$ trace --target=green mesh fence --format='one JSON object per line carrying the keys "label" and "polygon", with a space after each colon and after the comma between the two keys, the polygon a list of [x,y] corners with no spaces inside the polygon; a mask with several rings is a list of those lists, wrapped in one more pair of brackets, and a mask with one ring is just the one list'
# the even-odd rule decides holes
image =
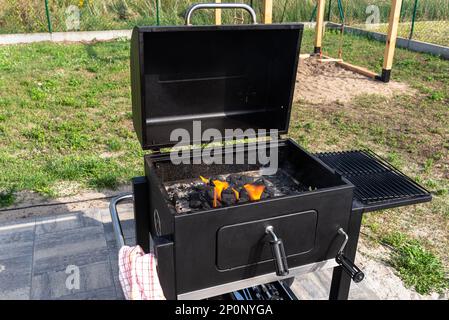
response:
{"label": "green mesh fence", "polygon": [[[193,3],[214,2],[211,0],[127,0],[47,0],[50,21],[53,31],[129,29],[136,25],[178,25],[184,23],[184,13],[186,8]],[[399,36],[449,46],[449,0],[403,0],[399,30]],[[326,0],[325,19],[335,22],[340,22],[344,19],[346,25],[382,32],[386,32],[388,25],[388,18],[391,0]],[[43,32],[48,32],[49,24],[44,0],[0,0],[0,33]],[[316,0],[273,0],[273,22],[289,22],[314,21],[316,12]],[[247,14],[241,10],[222,10],[223,23],[248,23],[249,19]],[[214,14],[212,10],[195,12],[193,20],[193,24],[214,24]],[[222,2],[238,2],[252,5],[261,20],[263,9],[263,0],[222,0]]]}
{"label": "green mesh fence", "polygon": [[[417,40],[447,46],[449,46],[449,0],[403,0],[398,31],[398,36],[404,38]],[[388,24],[389,12],[391,4],[391,0],[332,0],[333,3],[330,16],[330,20],[336,22],[340,22],[339,12],[337,2],[341,2],[345,16],[345,24],[351,26],[378,32],[386,33],[388,29]]]}
{"label": "green mesh fence", "polygon": [[[53,31],[85,30],[105,30],[131,28],[136,25],[156,25],[158,21],[162,25],[178,25],[184,23],[184,13],[187,7],[195,3],[202,3],[215,2],[213,0],[85,0],[47,0],[50,19]],[[48,24],[44,0],[0,0],[0,33],[44,32],[48,32]],[[315,5],[315,0],[274,0],[273,22],[280,22],[309,21]],[[223,23],[249,23],[249,18],[247,13],[241,10],[222,10]],[[196,24],[214,24],[214,14],[213,10],[195,12],[192,22]],[[221,2],[236,3],[245,3],[253,6],[257,13],[260,21],[263,10],[263,0],[225,0]],[[79,25],[73,23],[79,16]]]}

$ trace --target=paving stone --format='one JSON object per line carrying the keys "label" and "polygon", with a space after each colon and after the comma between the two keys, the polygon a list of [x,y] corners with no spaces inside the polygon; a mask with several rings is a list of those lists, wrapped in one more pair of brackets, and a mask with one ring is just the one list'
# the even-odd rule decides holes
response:
{"label": "paving stone", "polygon": [[34,233],[35,225],[35,218],[31,219],[27,219],[13,222],[9,223],[2,223],[0,226],[0,263],[1,265],[1,260],[6,259],[14,258],[28,255],[31,256],[33,252]]}
{"label": "paving stone", "polygon": [[29,300],[30,298],[30,287],[24,287],[19,289],[0,291],[0,300]]}
{"label": "paving stone", "polygon": [[33,241],[22,242],[18,241],[20,242],[13,242],[6,244],[0,244],[0,265],[2,260],[20,257],[25,256],[29,256],[31,257],[33,253]]}
{"label": "paving stone", "polygon": [[108,252],[103,232],[103,227],[86,227],[84,228],[74,229],[37,235],[35,240],[34,263],[33,270],[34,274],[38,274],[50,271],[58,271],[65,270],[68,265],[73,265],[80,266],[98,262],[103,262],[108,260]]}
{"label": "paving stone", "polygon": [[34,230],[36,217],[29,217],[27,218],[21,219],[17,219],[7,222],[2,222],[0,225],[0,233],[7,233],[13,231],[17,231]]}
{"label": "paving stone", "polygon": [[36,219],[36,233],[37,235],[55,232],[86,227],[93,226],[101,226],[101,214],[96,210],[90,210],[84,213],[82,212],[76,212],[68,214],[57,215],[42,217]]}
{"label": "paving stone", "polygon": [[117,300],[118,298],[116,294],[115,288],[112,285],[111,287],[92,290],[86,292],[76,293],[59,297],[58,300]]}
{"label": "paving stone", "polygon": [[0,260],[0,299],[13,298],[14,294],[18,294],[18,298],[29,298],[32,260],[32,255],[27,255]]}
{"label": "paving stone", "polygon": [[0,251],[2,247],[2,246],[11,244],[15,245],[23,243],[29,243],[34,241],[34,226],[32,227],[28,227],[19,229],[9,230],[5,231],[7,230],[0,231]]}
{"label": "paving stone", "polygon": [[[79,295],[81,294],[88,295],[90,291],[100,289],[113,287],[114,285],[109,261],[105,261],[103,262],[95,263],[79,267],[79,289],[75,288],[68,288],[67,283],[75,273],[68,271],[59,271],[49,272],[33,276],[31,295],[32,299],[52,299],[64,297],[71,295]],[[116,296],[114,287],[112,296]]]}
{"label": "paving stone", "polygon": [[310,273],[296,277],[294,282],[291,288],[300,300],[307,300],[328,299],[329,293],[330,283],[323,279],[321,274],[315,273]]}
{"label": "paving stone", "polygon": [[[119,217],[120,221],[131,220],[135,219],[134,218],[134,214],[132,205],[122,204],[124,205],[119,205],[118,210]],[[102,219],[102,222],[105,223],[111,222],[111,218],[109,209],[101,209],[100,211]]]}
{"label": "paving stone", "polygon": [[[125,221],[121,221],[122,230],[125,238],[125,243],[130,246],[135,244],[134,235],[135,235],[134,222],[133,220],[123,220]],[[113,223],[107,222],[103,224],[105,236],[108,248],[113,249],[117,249],[117,243],[113,229],[112,224]],[[132,242],[127,242],[130,241]]]}
{"label": "paving stone", "polygon": [[[300,300],[327,300],[329,297],[333,269],[327,269],[316,272],[303,275],[296,277],[292,287],[292,289]],[[374,300],[378,298],[375,292],[368,288],[365,282],[357,283],[352,282],[350,290],[349,299],[358,300]]]}

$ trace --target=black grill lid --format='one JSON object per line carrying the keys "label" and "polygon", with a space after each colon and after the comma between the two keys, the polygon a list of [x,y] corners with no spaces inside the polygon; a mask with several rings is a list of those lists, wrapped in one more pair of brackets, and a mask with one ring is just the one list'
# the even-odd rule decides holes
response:
{"label": "black grill lid", "polygon": [[143,149],[155,149],[175,145],[178,141],[170,141],[170,135],[175,128],[186,129],[190,134],[191,139],[188,144],[201,143],[193,138],[192,125],[193,120],[201,120],[202,131],[211,128],[217,128],[225,138],[225,129],[278,129],[280,135],[288,131],[303,25],[299,24],[274,24],[270,25],[209,26],[143,27],[134,28],[131,41],[131,83],[134,127]]}

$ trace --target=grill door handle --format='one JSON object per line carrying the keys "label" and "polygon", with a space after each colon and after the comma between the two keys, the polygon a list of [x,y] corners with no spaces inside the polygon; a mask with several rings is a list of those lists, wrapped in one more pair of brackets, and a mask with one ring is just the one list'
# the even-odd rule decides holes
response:
{"label": "grill door handle", "polygon": [[271,226],[266,226],[265,233],[271,236],[273,240],[270,240],[270,244],[275,263],[276,271],[277,276],[287,276],[289,273],[288,265],[287,264],[287,260],[283,244],[282,239],[278,238],[274,232],[274,228]]}
{"label": "grill door handle", "polygon": [[339,234],[344,236],[346,238],[345,239],[336,257],[336,261],[342,268],[351,278],[355,283],[361,282],[364,278],[365,276],[363,272],[349,259],[343,254],[343,252],[346,246],[349,239],[349,238],[345,231],[341,228],[338,231]]}
{"label": "grill door handle", "polygon": [[343,269],[351,278],[355,283],[357,283],[361,282],[364,278],[364,274],[352,261],[342,254],[338,254],[336,258],[336,262],[341,265]]}

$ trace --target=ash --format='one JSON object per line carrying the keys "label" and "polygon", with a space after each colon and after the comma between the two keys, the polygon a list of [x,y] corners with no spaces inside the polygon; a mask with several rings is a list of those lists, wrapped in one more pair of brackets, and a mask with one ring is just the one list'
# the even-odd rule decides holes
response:
{"label": "ash", "polygon": [[[209,178],[215,180],[228,181],[231,188],[242,188],[244,184],[262,184],[266,187],[264,193],[260,201],[265,199],[290,195],[312,190],[312,187],[306,187],[282,169],[278,169],[275,175],[262,175],[260,171],[253,171],[238,173],[218,175]],[[212,209],[211,197],[207,197],[207,185],[199,178],[193,179],[169,182],[164,184],[170,200],[175,207],[177,214],[183,214],[190,213],[208,209]],[[223,207],[245,203],[250,200],[243,200],[242,198],[234,203],[227,203],[221,202],[219,207]],[[192,198],[196,199],[194,207],[192,204]]]}

